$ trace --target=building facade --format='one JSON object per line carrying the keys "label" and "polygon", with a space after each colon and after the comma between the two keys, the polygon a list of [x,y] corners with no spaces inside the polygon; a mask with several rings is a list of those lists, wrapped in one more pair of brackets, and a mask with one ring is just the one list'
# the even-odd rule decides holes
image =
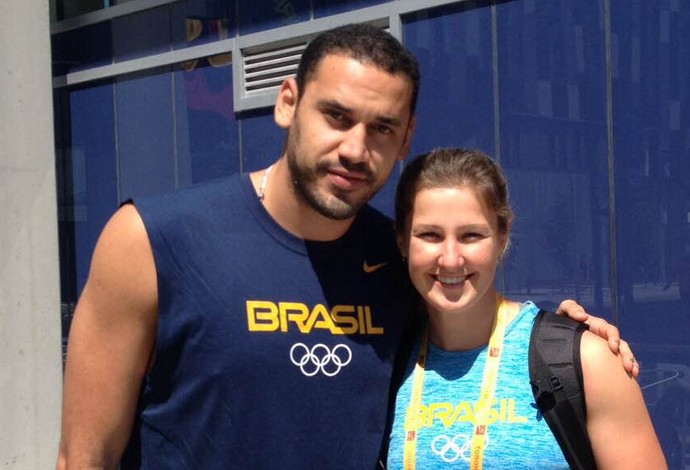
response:
{"label": "building facade", "polygon": [[40,469],[53,467],[58,444],[62,374],[60,355],[60,332],[59,309],[60,304],[56,188],[53,129],[49,17],[48,3],[38,0],[7,0],[0,3],[0,171],[0,316],[0,424],[0,466],[7,469]]}
{"label": "building facade", "polygon": [[[300,53],[312,35],[341,23],[368,22],[389,30],[419,57],[422,75],[417,129],[411,155],[446,145],[478,148],[498,158],[508,175],[516,219],[510,253],[501,268],[501,288],[509,297],[534,300],[548,307],[567,297],[576,299],[592,312],[617,324],[643,366],[639,380],[671,468],[690,468],[690,58],[690,3],[680,0],[479,0],[473,1],[381,0],[179,0],[81,1],[53,0],[51,25],[62,315],[64,336],[68,334],[70,316],[88,272],[89,260],[99,232],[120,203],[132,197],[165,192],[222,176],[266,167],[281,154],[284,135],[274,125],[271,106],[280,82],[294,71]],[[395,176],[374,200],[374,205],[391,215]]]}

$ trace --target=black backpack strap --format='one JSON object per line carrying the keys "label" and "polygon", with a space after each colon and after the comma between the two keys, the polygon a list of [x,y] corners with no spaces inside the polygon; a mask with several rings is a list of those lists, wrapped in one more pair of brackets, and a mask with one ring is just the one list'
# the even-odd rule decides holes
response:
{"label": "black backpack strap", "polygon": [[580,342],[582,334],[588,327],[571,319],[541,310],[535,319],[530,341],[529,354],[529,363],[530,381],[537,406],[547,422],[558,442],[570,467],[574,469],[597,469],[586,427],[586,408],[580,354]]}
{"label": "black backpack strap", "polygon": [[419,331],[426,325],[426,317],[420,314],[416,314],[413,318],[404,335],[396,353],[389,392],[388,408],[387,413],[387,422],[380,451],[379,460],[377,463],[376,470],[386,469],[390,434],[392,427],[397,393],[404,380],[409,358],[412,353]]}

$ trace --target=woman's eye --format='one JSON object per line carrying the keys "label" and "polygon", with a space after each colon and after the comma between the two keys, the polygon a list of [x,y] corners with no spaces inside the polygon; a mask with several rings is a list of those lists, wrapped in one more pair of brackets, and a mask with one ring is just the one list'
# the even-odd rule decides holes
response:
{"label": "woman's eye", "polygon": [[418,234],[417,233],[417,237],[423,240],[430,241],[436,241],[441,239],[441,237],[439,234],[432,232],[422,232]]}
{"label": "woman's eye", "polygon": [[466,233],[468,234],[464,234],[462,238],[467,241],[476,241],[484,238],[484,235],[479,233]]}

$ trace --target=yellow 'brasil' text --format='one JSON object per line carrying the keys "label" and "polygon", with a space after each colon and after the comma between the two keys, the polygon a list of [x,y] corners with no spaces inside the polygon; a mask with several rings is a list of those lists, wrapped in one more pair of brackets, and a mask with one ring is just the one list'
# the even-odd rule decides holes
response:
{"label": "yellow 'brasil' text", "polygon": [[[428,405],[420,405],[419,414],[417,418],[419,427],[431,427],[436,419],[440,420],[446,428],[450,427],[456,423],[468,422],[474,424],[475,422],[475,410],[472,404],[466,401],[455,404],[448,402],[432,403]],[[489,412],[488,425],[496,422],[513,423],[526,423],[529,418],[517,415],[515,409],[515,399],[508,399],[504,398],[499,400],[494,400],[493,405]]]}
{"label": "yellow 'brasil' text", "polygon": [[324,304],[317,304],[311,309],[303,303],[291,302],[281,302],[275,303],[270,301],[248,300],[246,304],[249,331],[276,332],[287,332],[290,325],[294,325],[302,333],[310,333],[314,328],[328,330],[333,334],[358,334],[380,335],[384,333],[384,329],[373,325],[371,309],[369,306],[336,305],[330,310]]}

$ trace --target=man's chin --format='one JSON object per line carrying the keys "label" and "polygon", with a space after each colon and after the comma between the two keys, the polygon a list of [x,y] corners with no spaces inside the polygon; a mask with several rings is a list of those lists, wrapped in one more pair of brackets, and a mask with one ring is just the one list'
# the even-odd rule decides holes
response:
{"label": "man's chin", "polygon": [[361,208],[365,205],[368,200],[362,201],[352,201],[336,197],[337,196],[331,196],[328,201],[321,201],[321,203],[314,204],[313,207],[322,215],[331,219],[341,221],[353,218]]}
{"label": "man's chin", "polygon": [[357,213],[361,206],[334,207],[330,206],[328,207],[320,206],[315,208],[320,214],[330,219],[340,221],[347,220],[353,218]]}
{"label": "man's chin", "polygon": [[324,187],[318,188],[316,184],[311,186],[298,184],[295,180],[295,188],[298,196],[308,205],[314,210],[323,216],[331,220],[342,221],[350,219],[356,216],[357,212],[371,199],[375,193],[370,191],[360,191],[356,192],[346,191],[341,191],[332,187]]}

